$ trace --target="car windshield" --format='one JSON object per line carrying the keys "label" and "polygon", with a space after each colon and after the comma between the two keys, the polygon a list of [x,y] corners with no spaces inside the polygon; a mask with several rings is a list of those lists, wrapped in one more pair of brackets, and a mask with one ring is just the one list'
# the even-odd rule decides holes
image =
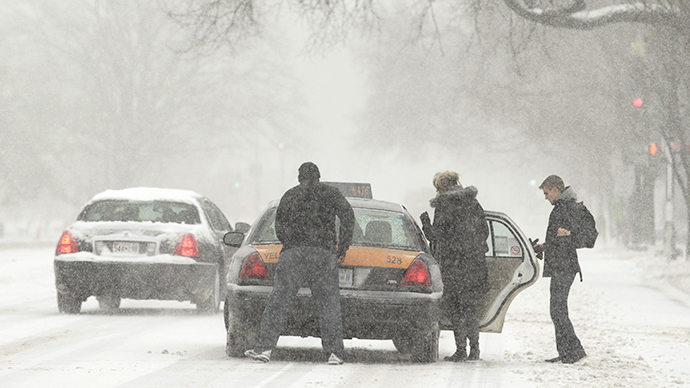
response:
{"label": "car windshield", "polygon": [[200,217],[196,207],[191,204],[179,202],[163,201],[138,201],[116,200],[101,200],[92,203],[85,207],[78,217],[78,221],[95,222],[111,221],[176,223],[185,224],[200,224]]}
{"label": "car windshield", "polygon": [[[353,208],[356,220],[353,236],[352,245],[382,247],[406,250],[423,251],[423,238],[411,219],[406,215],[401,213],[364,208]],[[250,238],[251,244],[275,244],[280,243],[276,236],[275,229],[275,220],[276,208],[270,208],[258,222],[256,229]]]}

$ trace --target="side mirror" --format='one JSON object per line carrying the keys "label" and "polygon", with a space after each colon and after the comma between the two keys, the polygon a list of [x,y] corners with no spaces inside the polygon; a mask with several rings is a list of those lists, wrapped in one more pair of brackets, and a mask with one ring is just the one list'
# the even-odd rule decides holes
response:
{"label": "side mirror", "polygon": [[237,222],[235,225],[235,231],[239,232],[244,233],[246,234],[249,230],[250,229],[250,225],[248,223],[242,222]]}
{"label": "side mirror", "polygon": [[240,232],[229,232],[224,235],[223,240],[224,243],[229,246],[236,247],[240,247],[244,239],[245,235],[244,233]]}

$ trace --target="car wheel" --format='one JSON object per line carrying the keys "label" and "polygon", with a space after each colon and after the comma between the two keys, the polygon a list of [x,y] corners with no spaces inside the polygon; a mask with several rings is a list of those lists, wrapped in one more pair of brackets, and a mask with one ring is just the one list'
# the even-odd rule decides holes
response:
{"label": "car wheel", "polygon": [[58,308],[60,313],[75,314],[79,314],[81,309],[81,301],[69,295],[58,292],[57,295]]}
{"label": "car wheel", "polygon": [[213,314],[219,312],[220,298],[220,278],[219,271],[216,269],[215,274],[213,287],[211,295],[205,301],[197,303],[197,311],[204,313]]}
{"label": "car wheel", "polygon": [[394,345],[398,351],[403,354],[411,354],[413,346],[412,338],[408,335],[398,335],[392,338],[392,340]]}
{"label": "car wheel", "polygon": [[438,322],[433,322],[433,323],[415,333],[412,341],[413,345],[411,357],[413,362],[422,363],[432,363],[438,361],[439,347],[439,326]]}
{"label": "car wheel", "polygon": [[104,310],[115,310],[119,308],[121,303],[121,299],[119,296],[109,295],[102,295],[96,297],[100,308]]}
{"label": "car wheel", "polygon": [[226,300],[224,304],[224,318],[227,331],[226,348],[226,355],[233,357],[242,357],[245,351],[254,347],[259,337],[259,330],[260,324],[243,318],[234,314],[229,307],[230,303]]}

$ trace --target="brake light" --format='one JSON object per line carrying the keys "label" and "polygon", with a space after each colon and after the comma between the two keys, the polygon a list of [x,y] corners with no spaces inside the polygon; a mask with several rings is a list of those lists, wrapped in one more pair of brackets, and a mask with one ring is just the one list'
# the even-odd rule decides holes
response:
{"label": "brake light", "polygon": [[76,239],[72,237],[69,231],[64,231],[59,240],[56,250],[56,254],[65,254],[74,253],[78,252],[78,244]]}
{"label": "brake light", "polygon": [[427,265],[423,261],[419,260],[414,260],[409,267],[405,274],[403,279],[400,284],[402,286],[418,286],[431,287],[431,278],[429,270]]}
{"label": "brake light", "polygon": [[194,236],[194,235],[190,233],[185,233],[177,243],[175,247],[174,254],[176,256],[195,257],[199,257],[199,249],[197,241]]}
{"label": "brake light", "polygon": [[239,278],[245,280],[251,279],[262,280],[271,280],[270,276],[259,254],[255,252],[247,256],[244,260],[241,267],[240,271]]}

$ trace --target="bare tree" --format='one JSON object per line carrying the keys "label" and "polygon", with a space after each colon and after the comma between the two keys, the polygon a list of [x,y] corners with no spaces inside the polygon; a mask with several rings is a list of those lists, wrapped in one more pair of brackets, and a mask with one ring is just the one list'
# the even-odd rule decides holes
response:
{"label": "bare tree", "polygon": [[590,29],[608,25],[614,23],[642,23],[678,29],[682,30],[687,34],[690,27],[689,19],[690,11],[690,5],[682,0],[636,0],[617,2],[612,1],[572,0],[502,0],[506,5],[520,16],[526,19],[542,24],[559,28],[582,29]]}
{"label": "bare tree", "polygon": [[49,203],[38,199],[50,197],[54,208],[56,201],[69,217],[93,194],[106,189],[140,185],[156,185],[186,188],[208,187],[204,194],[223,193],[226,188],[207,178],[206,171],[222,166],[219,173],[231,172],[232,162],[244,154],[254,159],[252,149],[257,139],[272,139],[278,133],[288,133],[299,142],[303,120],[300,102],[302,97],[295,73],[282,57],[281,45],[272,45],[269,40],[243,49],[241,58],[226,52],[204,55],[187,51],[187,42],[178,27],[156,3],[133,1],[39,1],[30,5],[3,5],[1,16],[4,20],[0,44],[5,54],[0,59],[0,117],[4,139],[0,144],[0,173],[5,206],[9,200],[13,208],[25,211],[33,206],[20,206],[22,202]]}
{"label": "bare tree", "polygon": [[[647,41],[642,41],[635,80],[640,94],[657,109],[648,110],[647,115],[655,115],[649,119],[662,124],[649,128],[663,138],[669,160],[672,164],[675,179],[680,185],[685,201],[688,223],[688,232],[686,253],[690,253],[690,152],[685,150],[690,142],[690,113],[688,109],[690,102],[690,73],[686,72],[690,64],[690,3],[680,0],[658,0],[610,2],[599,2],[584,0],[545,1],[537,0],[503,0],[505,4],[517,14],[526,19],[549,27],[569,29],[591,29],[604,27],[616,23],[637,23],[651,26]],[[647,44],[650,48],[645,50]]]}
{"label": "bare tree", "polygon": [[[683,0],[505,0],[441,1],[425,0],[402,2],[328,0],[292,1],[188,0],[193,4],[205,3],[213,7],[195,7],[191,20],[224,32],[226,27],[243,28],[236,20],[251,20],[253,29],[265,22],[274,11],[286,9],[305,20],[312,32],[311,42],[326,46],[346,39],[354,33],[376,31],[384,48],[389,41],[381,27],[390,19],[403,20],[395,31],[410,42],[427,49],[427,69],[441,70],[445,76],[396,73],[396,67],[383,67],[382,79],[397,77],[394,82],[379,85],[382,90],[398,90],[371,104],[379,112],[370,112],[370,119],[388,125],[380,140],[414,138],[416,129],[422,128],[438,139],[461,139],[470,132],[457,130],[467,124],[467,112],[476,112],[484,123],[493,120],[498,127],[516,127],[535,138],[560,143],[546,149],[566,150],[564,157],[574,164],[591,161],[580,175],[599,179],[595,187],[604,188],[615,178],[601,172],[614,158],[642,163],[632,155],[660,135],[668,145],[690,142],[684,128],[690,127],[688,61],[690,46],[690,4]],[[690,153],[673,154],[674,169],[690,213]],[[481,61],[477,63],[457,61],[456,73],[440,58],[447,56],[456,59],[470,52]],[[642,94],[649,103],[641,121],[630,104],[632,97]],[[615,25],[616,32],[631,35],[628,41],[606,37]],[[437,91],[416,101],[412,98],[418,88]],[[596,60],[585,58],[575,59],[580,51],[597,52]],[[473,46],[460,39],[448,38],[474,35]],[[653,101],[659,106],[653,119],[650,107]],[[201,34],[212,41],[217,41],[217,34]],[[640,82],[640,69],[651,76]],[[627,49],[631,43],[637,44],[636,54]],[[504,72],[491,66],[504,66],[513,72]],[[437,103],[453,101],[451,109]],[[655,120],[664,124],[657,127],[647,125]],[[386,114],[386,110],[399,112],[399,116]],[[250,10],[252,16],[236,14]],[[234,12],[216,12],[223,7]],[[456,116],[461,110],[462,121]]]}
{"label": "bare tree", "polygon": [[274,22],[283,13],[289,13],[303,20],[312,33],[311,38],[311,47],[323,47],[336,43],[340,43],[353,33],[361,33],[363,29],[375,28],[379,18],[377,0],[348,1],[344,0],[266,0],[262,1],[252,0],[186,0],[179,2],[167,0],[165,5],[169,10],[169,15],[191,34],[189,49],[213,50],[223,47],[239,48],[248,40],[261,35],[265,24]]}

